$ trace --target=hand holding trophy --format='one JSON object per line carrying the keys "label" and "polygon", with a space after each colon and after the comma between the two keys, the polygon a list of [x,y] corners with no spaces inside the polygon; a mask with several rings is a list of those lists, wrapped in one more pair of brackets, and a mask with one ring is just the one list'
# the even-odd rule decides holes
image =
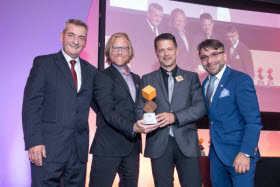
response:
{"label": "hand holding trophy", "polygon": [[155,113],[153,112],[155,111],[157,107],[156,103],[155,103],[151,100],[156,97],[156,89],[153,87],[149,85],[142,89],[142,96],[148,101],[144,104],[143,109],[146,113],[144,113],[144,120],[147,122],[144,124],[156,124],[158,123],[156,117]]}

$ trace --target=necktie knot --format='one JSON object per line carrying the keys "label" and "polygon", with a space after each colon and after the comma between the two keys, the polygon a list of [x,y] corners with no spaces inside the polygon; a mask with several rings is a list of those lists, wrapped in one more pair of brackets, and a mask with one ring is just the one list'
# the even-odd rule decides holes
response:
{"label": "necktie knot", "polygon": [[213,83],[214,83],[214,81],[218,78],[215,76],[210,76],[210,82]]}
{"label": "necktie knot", "polygon": [[75,66],[76,61],[75,60],[71,60],[70,62],[73,67]]}
{"label": "necktie knot", "polygon": [[157,32],[157,27],[153,27],[154,36],[157,37],[157,33],[156,30]]}
{"label": "necktie knot", "polygon": [[165,72],[170,76],[172,76],[172,72]]}

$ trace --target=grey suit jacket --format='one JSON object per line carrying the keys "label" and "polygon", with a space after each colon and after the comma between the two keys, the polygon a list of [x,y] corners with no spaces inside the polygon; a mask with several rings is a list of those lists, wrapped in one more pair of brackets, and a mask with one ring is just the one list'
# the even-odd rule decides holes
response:
{"label": "grey suit jacket", "polygon": [[[168,97],[160,69],[143,76],[140,86],[139,102],[137,108],[137,115],[140,120],[143,114],[142,108],[146,101],[142,96],[141,90],[148,85],[150,85],[156,89],[157,96],[153,101],[157,104],[157,108],[155,112],[157,114],[164,112],[174,112],[178,118],[179,124],[175,126],[172,126],[175,139],[180,149],[185,156],[190,157],[200,157],[200,152],[198,140],[197,129],[195,121],[206,114],[206,108],[203,99],[202,88],[197,74],[192,72],[186,71],[178,68],[177,72],[177,76],[181,76],[184,79],[180,81],[175,80],[175,84],[171,104],[168,102]],[[159,158],[164,152],[168,143],[169,131],[170,126],[160,128],[146,135],[146,143],[144,157]]]}

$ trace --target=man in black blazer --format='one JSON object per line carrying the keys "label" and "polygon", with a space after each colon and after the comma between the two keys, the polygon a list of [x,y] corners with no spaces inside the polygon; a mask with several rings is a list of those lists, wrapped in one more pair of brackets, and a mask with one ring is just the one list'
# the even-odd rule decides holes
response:
{"label": "man in black blazer", "polygon": [[59,37],[63,44],[63,49],[59,53],[36,57],[25,87],[22,114],[22,118],[25,144],[25,148],[29,153],[29,158],[31,162],[32,186],[36,187],[41,186],[59,186],[61,176],[62,177],[64,186],[71,186],[76,187],[85,185],[86,167],[88,151],[89,134],[88,125],[88,118],[90,106],[96,111],[95,103],[93,97],[93,82],[97,69],[78,56],[86,45],[87,35],[87,25],[82,21],[75,19],[70,19],[65,24],[63,31]]}
{"label": "man in black blazer", "polygon": [[170,13],[169,24],[170,28],[171,26],[171,32],[174,36],[176,39],[178,51],[178,55],[176,59],[176,64],[183,68],[184,69],[190,71],[194,71],[198,68],[198,64],[194,59],[194,53],[193,55],[194,50],[192,38],[193,38],[192,34],[187,30],[187,18],[184,11],[182,9],[176,8]]}
{"label": "man in black blazer", "polygon": [[[178,53],[177,44],[174,36],[168,33],[165,33],[158,36],[155,40],[155,50],[161,67],[155,71],[143,76],[140,88],[145,88],[148,84],[156,89],[156,96],[154,101],[157,105],[155,112],[157,115],[158,124],[161,127],[146,135],[146,139],[145,156],[151,158],[152,168],[155,185],[157,187],[173,187],[173,182],[174,166],[176,166],[178,173],[181,186],[186,187],[201,187],[201,177],[199,160],[200,152],[198,140],[197,129],[195,121],[205,115],[206,111],[205,105],[203,100],[202,89],[197,73],[181,70],[176,64],[176,57]],[[143,112],[142,108],[146,100],[142,98],[140,91],[139,102],[137,108],[138,118],[141,118]]]}
{"label": "man in black blazer", "polygon": [[103,71],[98,73],[94,82],[94,93],[99,109],[97,116],[97,129],[90,151],[93,156],[90,178],[90,187],[111,187],[117,172],[119,175],[120,181],[119,185],[123,187],[137,187],[139,170],[139,154],[142,150],[141,143],[141,133],[146,133],[156,129],[158,125],[147,126],[143,125],[144,121],[140,120],[136,122],[136,110],[140,77],[136,74],[132,73],[127,65],[133,57],[134,53],[129,37],[124,33],[116,33],[110,37],[105,48],[106,61],[112,65]]}
{"label": "man in black blazer", "polygon": [[132,42],[134,46],[135,52],[136,54],[134,59],[133,60],[135,63],[132,64],[132,69],[143,69],[143,66],[145,66],[145,72],[149,72],[155,69],[154,66],[158,66],[157,59],[154,53],[153,42],[156,36],[157,36],[163,32],[162,22],[163,18],[163,8],[160,4],[156,3],[151,3],[148,7],[147,15],[139,22],[137,22],[136,28],[138,29],[133,28],[133,38]]}
{"label": "man in black blazer", "polygon": [[252,55],[249,49],[244,43],[239,40],[239,33],[237,29],[234,25],[229,25],[226,29],[226,38],[229,44],[227,48],[228,60],[228,65],[232,68],[245,73],[249,75],[253,80],[255,75],[254,66],[253,62]]}

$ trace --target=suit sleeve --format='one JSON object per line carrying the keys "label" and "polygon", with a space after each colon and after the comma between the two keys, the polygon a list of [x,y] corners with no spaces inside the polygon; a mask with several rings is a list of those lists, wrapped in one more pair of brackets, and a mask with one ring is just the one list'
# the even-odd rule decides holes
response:
{"label": "suit sleeve", "polygon": [[134,125],[135,122],[128,119],[123,115],[121,110],[116,110],[114,101],[113,90],[113,86],[114,88],[113,82],[110,77],[101,72],[98,72],[94,81],[94,87],[93,87],[95,99],[99,107],[100,112],[101,112],[104,117],[106,122],[112,127],[117,129],[128,136],[133,137],[137,134],[133,133],[133,129]]}
{"label": "suit sleeve", "polygon": [[186,125],[195,121],[199,119],[205,115],[206,113],[206,109],[205,104],[203,99],[202,88],[202,87],[197,74],[195,74],[192,79],[191,82],[190,92],[192,100],[191,103],[191,105],[187,107],[175,112],[175,113],[177,116],[179,121],[179,125],[177,126],[181,126]]}
{"label": "suit sleeve", "polygon": [[[93,90],[92,94],[91,103],[90,101],[90,106],[95,113],[99,112],[98,111],[98,108],[95,97],[94,92]],[[94,81],[95,79],[97,74],[97,70],[95,68],[93,72],[94,74],[92,82],[94,85]]]}
{"label": "suit sleeve", "polygon": [[39,145],[43,145],[44,143],[42,137],[42,113],[44,98],[45,88],[44,79],[44,68],[42,63],[35,57],[32,68],[25,87],[24,94],[22,112],[22,120],[24,136],[25,144],[25,149],[27,150],[32,147]]}
{"label": "suit sleeve", "polygon": [[255,147],[257,147],[260,133],[260,131],[262,128],[261,119],[258,102],[256,93],[252,79],[247,75],[245,73],[239,80],[236,87],[236,101],[242,117],[244,122],[245,122],[245,130],[241,145],[239,152],[241,152],[250,155],[250,156],[254,156]]}

